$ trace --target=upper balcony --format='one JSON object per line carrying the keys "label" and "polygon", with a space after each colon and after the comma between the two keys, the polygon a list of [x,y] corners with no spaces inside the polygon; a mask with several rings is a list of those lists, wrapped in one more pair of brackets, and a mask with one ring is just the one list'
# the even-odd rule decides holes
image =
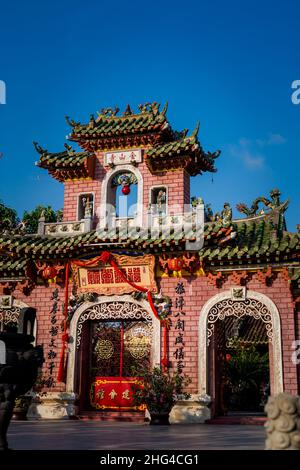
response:
{"label": "upper balcony", "polygon": [[[147,226],[155,229],[172,227],[179,231],[181,227],[188,225],[191,227],[197,223],[204,222],[204,208],[203,204],[200,204],[196,207],[192,207],[189,212],[178,214],[168,214],[153,212],[150,208],[145,216],[143,227]],[[44,236],[42,235],[57,237],[78,235],[89,232],[93,230],[93,217],[90,215],[78,221],[64,221],[52,223],[45,222],[43,217],[40,218],[38,228],[38,234]],[[138,226],[137,219],[136,217],[121,217],[111,216],[105,225],[100,224],[101,228],[129,229]]]}
{"label": "upper balcony", "polygon": [[92,231],[92,217],[85,218],[79,221],[63,221],[52,223],[45,222],[45,220],[42,216],[39,220],[38,229],[38,235],[57,236],[67,236],[78,235]]}

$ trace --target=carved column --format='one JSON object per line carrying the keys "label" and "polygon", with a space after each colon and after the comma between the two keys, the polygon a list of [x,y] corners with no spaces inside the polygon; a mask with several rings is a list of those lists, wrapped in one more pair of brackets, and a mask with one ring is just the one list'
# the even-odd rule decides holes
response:
{"label": "carved column", "polygon": [[269,397],[268,401],[265,407],[268,419],[265,425],[267,435],[266,440],[266,450],[300,450],[300,396],[294,396],[284,393],[278,395]]}

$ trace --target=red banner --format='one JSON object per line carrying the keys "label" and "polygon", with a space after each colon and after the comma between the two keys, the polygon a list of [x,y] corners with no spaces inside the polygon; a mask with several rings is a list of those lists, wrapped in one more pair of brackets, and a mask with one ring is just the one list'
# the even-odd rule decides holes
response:
{"label": "red banner", "polygon": [[94,381],[91,385],[90,394],[90,402],[93,407],[99,410],[111,409],[114,410],[144,410],[146,406],[135,406],[133,403],[133,395],[132,384],[136,387],[143,387],[143,380],[139,378],[113,377],[95,377]]}

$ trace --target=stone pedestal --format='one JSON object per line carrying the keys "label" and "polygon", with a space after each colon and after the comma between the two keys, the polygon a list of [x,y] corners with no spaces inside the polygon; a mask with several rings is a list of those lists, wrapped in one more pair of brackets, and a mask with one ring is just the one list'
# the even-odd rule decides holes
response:
{"label": "stone pedestal", "polygon": [[47,392],[45,393],[35,393],[33,397],[32,402],[29,408],[27,415],[27,419],[31,420],[46,419],[67,419],[75,417],[77,414],[77,408],[75,405],[76,396],[75,393],[63,392]]}
{"label": "stone pedestal", "polygon": [[210,402],[211,402],[210,397],[196,394],[192,394],[189,399],[179,400],[174,407],[173,407],[169,417],[170,424],[186,424],[191,423],[200,424],[211,418],[211,412],[209,408]]}
{"label": "stone pedestal", "polygon": [[300,396],[294,396],[282,393],[274,397],[269,397],[268,401],[265,407],[268,419],[265,425],[267,436],[265,450],[300,450]]}

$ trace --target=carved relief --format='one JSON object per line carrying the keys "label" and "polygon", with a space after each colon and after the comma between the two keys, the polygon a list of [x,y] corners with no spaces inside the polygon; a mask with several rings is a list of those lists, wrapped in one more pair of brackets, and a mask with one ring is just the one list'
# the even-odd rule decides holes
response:
{"label": "carved relief", "polygon": [[222,283],[224,280],[224,278],[222,272],[218,271],[216,275],[215,275],[210,272],[207,275],[207,276],[209,283],[215,287],[221,287]]}
{"label": "carved relief", "polygon": [[272,269],[272,267],[268,267],[267,271],[263,271],[261,270],[257,272],[257,276],[260,281],[266,285],[270,285],[272,282],[274,278],[274,273]]}
{"label": "carved relief", "polygon": [[128,302],[122,302],[114,301],[116,302],[111,302],[96,304],[89,308],[84,311],[79,318],[77,324],[77,333],[76,348],[80,348],[81,340],[82,330],[84,322],[88,320],[119,319],[123,319],[138,320],[143,319],[150,323],[152,322],[151,314],[137,304]]}
{"label": "carved relief", "polygon": [[248,278],[248,274],[247,271],[238,272],[236,271],[231,274],[231,279],[233,283],[241,286],[246,284]]}
{"label": "carved relief", "polygon": [[209,312],[207,319],[207,345],[210,345],[210,339],[213,333],[215,324],[217,320],[223,320],[229,316],[234,316],[239,319],[247,315],[255,318],[256,319],[261,319],[265,323],[267,335],[271,341],[273,338],[273,332],[271,315],[267,307],[261,302],[254,299],[248,299],[250,298],[240,301],[229,299],[225,299],[215,304]]}
{"label": "carved relief", "polygon": [[300,413],[300,396],[293,396],[285,393],[282,393],[275,397],[270,396],[265,408],[268,418],[268,420],[265,425],[267,435],[266,444],[266,450],[300,450],[300,429],[299,425]]}

